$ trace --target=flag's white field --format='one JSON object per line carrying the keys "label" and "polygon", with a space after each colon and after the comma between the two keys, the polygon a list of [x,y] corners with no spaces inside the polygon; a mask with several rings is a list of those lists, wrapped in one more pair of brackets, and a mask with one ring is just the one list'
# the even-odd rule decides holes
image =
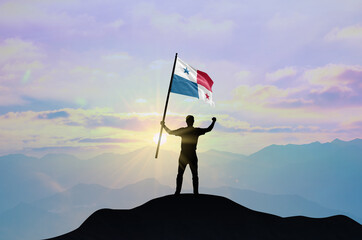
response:
{"label": "flag's white field", "polygon": [[181,58],[177,58],[174,74],[171,90],[171,92],[201,99],[202,100],[211,105],[214,105],[212,93],[212,88],[213,82],[209,76],[205,73],[201,71],[194,68],[180,59]]}

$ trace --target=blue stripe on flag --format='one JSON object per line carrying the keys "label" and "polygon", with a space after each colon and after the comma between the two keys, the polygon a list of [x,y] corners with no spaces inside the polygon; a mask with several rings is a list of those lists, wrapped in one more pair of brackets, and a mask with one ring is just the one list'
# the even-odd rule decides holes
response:
{"label": "blue stripe on flag", "polygon": [[175,74],[174,74],[171,88],[171,92],[184,95],[188,95],[187,96],[199,98],[198,90],[198,86],[197,83],[191,81],[179,76]]}

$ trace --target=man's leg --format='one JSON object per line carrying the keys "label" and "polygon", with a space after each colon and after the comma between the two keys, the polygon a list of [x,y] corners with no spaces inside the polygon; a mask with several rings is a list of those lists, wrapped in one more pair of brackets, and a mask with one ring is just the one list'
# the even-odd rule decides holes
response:
{"label": "man's leg", "polygon": [[186,163],[185,158],[181,152],[179,159],[178,174],[177,173],[176,184],[176,190],[175,195],[179,195],[181,191],[183,179],[183,175],[186,167],[187,165],[187,161]]}
{"label": "man's leg", "polygon": [[198,168],[198,161],[196,153],[194,154],[190,160],[190,163],[189,163],[192,174],[193,186],[193,190],[194,194],[199,194],[198,188],[199,188]]}

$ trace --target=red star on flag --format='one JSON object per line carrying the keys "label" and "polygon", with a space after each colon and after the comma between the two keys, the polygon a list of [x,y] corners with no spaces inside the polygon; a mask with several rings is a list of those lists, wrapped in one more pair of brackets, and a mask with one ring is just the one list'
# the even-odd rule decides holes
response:
{"label": "red star on flag", "polygon": [[209,99],[209,95],[207,94],[205,94],[207,99]]}

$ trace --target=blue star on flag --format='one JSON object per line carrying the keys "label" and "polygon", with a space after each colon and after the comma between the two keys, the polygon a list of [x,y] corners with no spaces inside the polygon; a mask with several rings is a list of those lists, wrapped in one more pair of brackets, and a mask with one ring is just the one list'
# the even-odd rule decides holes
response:
{"label": "blue star on flag", "polygon": [[189,74],[189,70],[186,68],[188,67],[184,68],[184,73],[185,73]]}

